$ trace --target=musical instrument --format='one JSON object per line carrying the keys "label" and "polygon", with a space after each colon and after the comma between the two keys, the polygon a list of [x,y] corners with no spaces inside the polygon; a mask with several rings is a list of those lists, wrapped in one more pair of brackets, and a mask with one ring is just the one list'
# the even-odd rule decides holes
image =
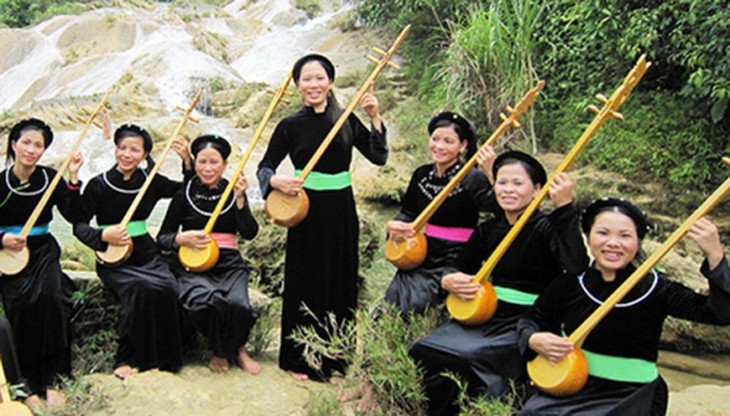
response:
{"label": "musical instrument", "polygon": [[588,364],[583,353],[580,348],[590,332],[631,290],[679,241],[696,221],[704,216],[730,193],[730,176],[701,206],[697,208],[667,240],[643,263],[579,326],[567,338],[573,343],[575,348],[561,362],[553,363],[540,355],[527,364],[528,373],[534,384],[541,390],[553,395],[560,396],[574,394],[584,387],[588,377]]}
{"label": "musical instrument", "polygon": [[[355,108],[362,97],[368,90],[377,76],[386,65],[400,70],[399,66],[390,60],[403,41],[410,30],[410,24],[404,28],[388,51],[384,51],[376,47],[372,48],[375,53],[381,55],[381,60],[368,55],[369,60],[377,65],[354,96],[352,100],[342,113],[298,177],[302,180],[306,179]],[[276,224],[286,227],[292,227],[300,223],[307,215],[309,207],[309,199],[304,189],[295,195],[289,195],[274,188],[267,197],[265,203],[265,209],[268,217]]]}
{"label": "musical instrument", "polygon": [[598,100],[605,104],[600,111],[594,104],[588,108],[597,114],[566,157],[550,176],[545,184],[518,219],[507,234],[473,278],[473,282],[482,285],[473,300],[464,300],[453,294],[448,294],[446,302],[447,308],[453,318],[467,325],[475,325],[480,324],[491,318],[496,310],[497,304],[497,298],[494,289],[487,279],[519,233],[524,227],[549,192],[549,185],[558,174],[567,170],[589,141],[602,126],[612,118],[622,120],[623,116],[616,111],[623,104],[650,65],[643,54],[627,76],[622,84],[612,95],[609,99],[602,95],[597,95]]}
{"label": "musical instrument", "polygon": [[[46,190],[18,235],[23,237],[27,237],[35,225],[46,206],[67,169],[73,157],[94,121],[94,119],[99,112],[103,108],[108,96],[107,92],[101,100],[94,111],[91,112],[88,120],[82,118],[85,125],[56,174],[49,184]],[[0,249],[0,275],[15,275],[21,272],[28,264],[30,253],[27,246],[18,251],[6,249]]]}
{"label": "musical instrument", "polygon": [[0,415],[7,416],[32,416],[33,414],[29,408],[22,403],[12,400],[5,375],[4,368],[0,356]]}
{"label": "musical instrument", "polygon": [[[241,160],[237,166],[229,182],[204,228],[203,232],[209,235],[212,232],[216,222],[222,211],[234,187],[237,180],[252,152],[255,145],[263,133],[265,127],[280,102],[290,102],[283,96],[290,93],[286,90],[292,79],[292,72],[290,71],[285,80],[274,93],[274,96],[250,142],[248,147]],[[219,247],[215,240],[212,238],[205,249],[200,249],[184,246],[179,247],[178,256],[181,263],[188,271],[197,272],[205,271],[213,267],[217,262],[219,255]]]}
{"label": "musical instrument", "polygon": [[[126,229],[143,198],[146,192],[160,168],[163,160],[172,146],[173,141],[178,135],[188,120],[197,123],[197,119],[191,115],[204,91],[204,87],[201,87],[190,104],[187,109],[180,107],[176,108],[184,113],[176,128],[160,154],[158,158],[158,161],[149,173],[145,181],[119,224],[113,226]],[[109,266],[115,266],[125,261],[133,253],[133,244],[131,238],[128,244],[124,245],[118,245],[108,244],[107,249],[103,251],[96,251],[97,260],[102,263]]]}
{"label": "musical instrument", "polygon": [[[462,167],[443,189],[438,193],[417,217],[409,225],[417,233],[412,237],[399,242],[389,237],[386,242],[385,251],[386,258],[400,270],[413,270],[424,261],[427,254],[427,239],[422,229],[455,188],[468,174],[477,161],[476,152]],[[514,108],[508,106],[509,117],[499,113],[503,121],[482,146],[483,148],[491,145],[501,137],[510,126],[519,127],[518,119],[534,102],[539,92],[544,86],[545,82],[540,80],[536,86],[527,92]]]}

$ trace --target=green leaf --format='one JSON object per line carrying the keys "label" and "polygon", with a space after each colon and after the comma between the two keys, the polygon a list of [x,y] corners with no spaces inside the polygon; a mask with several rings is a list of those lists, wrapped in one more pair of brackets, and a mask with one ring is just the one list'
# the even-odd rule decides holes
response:
{"label": "green leaf", "polygon": [[728,106],[728,98],[724,98],[719,100],[714,103],[711,109],[711,118],[713,123],[717,123],[723,119]]}

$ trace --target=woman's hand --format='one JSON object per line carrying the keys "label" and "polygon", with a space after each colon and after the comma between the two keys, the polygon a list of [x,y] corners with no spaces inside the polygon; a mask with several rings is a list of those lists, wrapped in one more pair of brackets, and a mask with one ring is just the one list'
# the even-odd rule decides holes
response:
{"label": "woman's hand", "polygon": [[175,243],[179,246],[184,246],[200,250],[205,249],[211,240],[209,235],[205,233],[201,230],[190,230],[178,233],[177,233],[175,237]]}
{"label": "woman's hand", "polygon": [[367,114],[374,126],[377,131],[382,131],[382,120],[380,119],[379,108],[379,102],[377,98],[374,94],[374,83],[371,83],[367,92],[361,97],[360,101],[360,105],[363,111]]}
{"label": "woman's hand", "polygon": [[478,150],[477,155],[477,161],[479,168],[487,177],[491,186],[494,184],[493,170],[493,166],[497,156],[496,153],[491,145],[482,147]]}
{"label": "woman's hand", "polygon": [[479,283],[475,283],[472,276],[459,272],[448,274],[442,277],[441,282],[442,288],[455,295],[463,300],[470,300],[474,299],[481,286]]}
{"label": "woman's hand", "polygon": [[688,230],[688,236],[695,241],[707,259],[710,270],[714,270],[722,260],[724,256],[724,250],[717,227],[708,218],[704,217],[696,221]]}
{"label": "woman's hand", "polygon": [[236,199],[236,204],[239,210],[243,208],[245,204],[245,192],[247,188],[248,184],[245,176],[242,171],[234,186],[234,191]]}
{"label": "woman's hand", "polygon": [[21,236],[9,233],[5,233],[2,238],[2,243],[4,248],[13,251],[19,251],[23,249],[26,245],[26,237]]}
{"label": "woman's hand", "polygon": [[69,174],[69,181],[74,184],[78,184],[78,173],[84,162],[83,157],[81,153],[77,151],[72,157],[69,162],[68,168]]}
{"label": "woman's hand", "polygon": [[573,343],[567,339],[548,332],[537,332],[532,334],[528,340],[528,344],[531,349],[550,361],[554,363],[558,362],[565,358],[574,348]]}
{"label": "woman's hand", "polygon": [[128,234],[125,228],[124,228],[119,225],[115,225],[107,228],[102,231],[101,239],[109,244],[118,246],[127,245],[130,243],[131,239]]}
{"label": "woman's hand", "polygon": [[393,239],[396,242],[401,242],[413,237],[416,234],[411,225],[402,221],[392,220],[387,222],[386,226],[389,237]]}
{"label": "woman's hand", "polygon": [[298,194],[302,190],[303,186],[303,180],[293,177],[281,175],[273,175],[270,180],[270,186],[275,189],[286,194],[294,196]]}
{"label": "woman's hand", "polygon": [[549,195],[554,207],[557,208],[570,204],[573,200],[573,184],[571,179],[566,172],[562,172],[555,176],[555,177],[549,186]]}
{"label": "woman's hand", "polygon": [[181,136],[178,136],[173,139],[171,146],[174,151],[179,155],[183,162],[186,170],[192,170],[192,158],[189,149],[187,140]]}

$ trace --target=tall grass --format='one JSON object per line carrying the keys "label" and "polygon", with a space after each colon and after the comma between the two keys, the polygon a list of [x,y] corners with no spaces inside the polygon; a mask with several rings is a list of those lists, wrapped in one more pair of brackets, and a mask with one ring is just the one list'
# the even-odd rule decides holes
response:
{"label": "tall grass", "polygon": [[[512,104],[537,82],[538,76],[532,61],[536,47],[535,34],[544,6],[542,0],[495,0],[487,8],[473,9],[466,19],[457,19],[465,23],[452,23],[450,29],[450,43],[445,52],[445,57],[435,78],[446,86],[446,102],[449,107],[468,115],[474,119],[486,122],[491,131],[501,123],[499,114],[507,105]],[[526,126],[525,134],[530,140],[534,151],[537,146],[532,117],[523,118],[522,124]]]}

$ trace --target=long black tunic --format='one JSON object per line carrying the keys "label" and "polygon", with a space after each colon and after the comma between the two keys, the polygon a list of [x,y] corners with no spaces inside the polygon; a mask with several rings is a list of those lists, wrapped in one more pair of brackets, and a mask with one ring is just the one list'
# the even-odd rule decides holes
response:
{"label": "long black tunic", "polygon": [[[440,286],[440,280],[445,272],[445,267],[454,261],[466,242],[436,237],[427,233],[427,257],[420,266],[410,271],[398,270],[385,293],[385,300],[397,306],[406,318],[409,312],[422,313],[427,307],[439,304],[446,295]],[[427,224],[453,229],[474,230],[478,223],[480,211],[493,210],[494,200],[490,196],[491,187],[485,175],[476,169],[471,169],[467,175],[454,189],[429,220]],[[438,176],[434,164],[421,166],[414,172],[404,196],[401,211],[394,219],[405,222],[411,222],[421,213],[461,169],[463,164],[457,163],[446,171],[443,176]]]}
{"label": "long black tunic", "polygon": [[[71,296],[75,288],[68,276],[62,272],[60,264],[60,247],[51,233],[27,236],[27,246],[30,252],[29,264],[19,273],[13,276],[0,276],[0,289],[6,314],[14,332],[21,373],[28,381],[29,390],[33,394],[44,394],[47,387],[51,386],[57,376],[70,376],[70,333],[69,320],[71,309]],[[58,171],[38,165],[27,183],[21,184],[10,167],[0,173],[0,227],[22,227],[42,197]],[[36,227],[47,226],[53,218],[52,207],[57,206],[64,218],[72,223],[76,218],[71,206],[78,205],[79,194],[78,187],[69,187],[62,178],[36,222]],[[0,248],[2,245],[1,239],[4,232],[0,231]]]}
{"label": "long black tunic", "polygon": [[[289,338],[295,328],[302,326],[314,326],[325,336],[314,320],[300,309],[303,303],[321,320],[325,320],[328,312],[333,312],[339,321],[353,318],[357,301],[358,245],[358,220],[351,186],[342,189],[320,191],[306,189],[310,202],[308,215],[299,225],[288,229],[279,364],[281,369],[307,374],[314,379],[328,378],[334,370],[344,373],[346,363],[325,359],[321,371],[310,368],[302,356],[303,348]],[[289,155],[296,169],[303,169],[337,119],[337,113],[330,105],[325,113],[315,113],[311,107],[304,107],[298,112],[284,119],[277,125],[257,173],[264,197],[270,192],[269,180],[282,160]],[[369,160],[378,165],[384,165],[388,154],[384,130],[380,134],[373,128],[369,132],[356,116],[351,115],[315,167],[314,171],[331,174],[349,171],[353,145]]]}
{"label": "long black tunic", "polygon": [[[708,278],[710,291],[708,296],[698,294],[680,284],[668,281],[655,272],[648,273],[588,335],[582,348],[593,353],[654,363],[657,359],[659,341],[664,320],[669,316],[710,324],[730,324],[730,271],[727,260],[723,260],[714,270],[710,270],[705,260],[700,271]],[[613,282],[604,282],[599,271],[591,267],[577,278],[573,275],[561,277],[549,285],[518,324],[519,344],[527,359],[533,359],[535,354],[528,346],[528,338],[537,331],[548,331],[558,334],[570,334],[633,273],[635,267],[629,266],[617,274]],[[527,401],[521,415],[604,415],[613,414],[653,415],[666,413],[667,388],[660,376],[648,383],[630,382],[592,375],[589,368],[589,378],[586,386],[575,395],[559,398],[537,393]]]}
{"label": "long black tunic", "polygon": [[[458,394],[455,384],[440,374],[447,370],[455,372],[469,383],[471,393],[498,396],[507,392],[510,386],[509,381],[523,379],[525,374],[524,363],[517,347],[516,323],[520,315],[527,309],[528,305],[509,302],[500,297],[494,318],[479,326],[469,327],[454,321],[449,322],[415,343],[409,353],[426,371],[424,381],[429,400],[429,411],[433,414],[455,414],[459,409],[453,403]],[[494,286],[516,290],[530,294],[538,294],[555,278],[565,271],[573,272],[584,269],[588,261],[579,228],[578,210],[571,204],[555,210],[548,215],[539,212],[535,213],[507,251],[492,273],[491,280]],[[511,227],[502,214],[493,219],[480,224],[457,259],[455,265],[457,270],[469,274],[475,274],[508,232]]]}
{"label": "long black tunic", "polygon": [[[175,195],[169,207],[158,236],[158,244],[164,250],[175,252],[170,257],[174,274],[178,276],[181,288],[180,299],[190,321],[207,335],[209,346],[215,356],[235,359],[238,354],[238,349],[246,343],[251,329],[257,317],[250,304],[248,292],[249,269],[237,249],[221,248],[218,263],[208,271],[196,273],[186,271],[177,258],[174,240],[180,227],[184,230],[202,230],[206,225],[228,182],[223,178],[216,189],[201,184],[197,176],[187,183],[184,189]],[[235,205],[235,198],[231,194],[213,228],[213,233],[239,234],[244,239],[253,239],[258,231],[258,225],[250,210],[247,200],[242,210]]]}
{"label": "long black tunic", "polygon": [[[97,273],[105,284],[119,298],[121,305],[120,341],[117,356],[117,366],[128,365],[143,370],[153,368],[174,371],[182,364],[182,354],[178,299],[179,287],[176,279],[160,255],[156,244],[149,233],[132,238],[134,248],[129,260],[113,268],[97,262]],[[83,193],[83,220],[74,225],[74,233],[80,241],[97,251],[105,250],[108,245],[101,240],[102,230],[89,225],[89,221],[95,216],[98,225],[112,225],[120,222],[146,179],[147,174],[139,168],[126,182],[116,167],[91,179]],[[143,221],[147,219],[158,200],[171,197],[181,188],[181,184],[160,175],[156,175],[133,216],[131,221]]]}

